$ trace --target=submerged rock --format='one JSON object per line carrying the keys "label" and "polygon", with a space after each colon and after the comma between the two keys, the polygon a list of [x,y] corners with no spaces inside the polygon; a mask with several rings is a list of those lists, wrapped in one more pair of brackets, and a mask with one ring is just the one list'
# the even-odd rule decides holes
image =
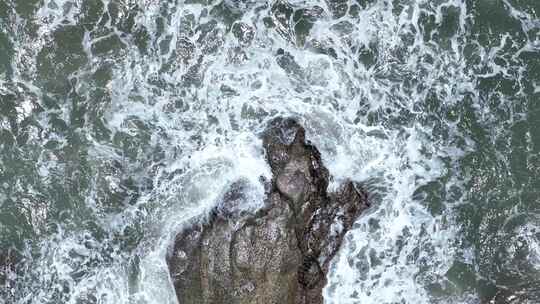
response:
{"label": "submerged rock", "polygon": [[519,284],[519,286],[510,286],[512,287],[505,286],[497,287],[497,289],[494,296],[490,300],[485,299],[481,302],[484,304],[525,304],[540,303],[540,282],[536,279],[532,279],[525,283]]}
{"label": "submerged rock", "polygon": [[334,193],[327,193],[329,178],[328,170],[323,166],[319,151],[305,140],[305,130],[293,119],[275,119],[262,136],[267,159],[274,177],[269,184],[265,207],[253,214],[236,207],[248,201],[243,190],[245,185],[236,182],[223,197],[222,203],[215,208],[207,221],[193,223],[177,236],[167,258],[170,273],[180,304],[262,303],[275,304],[323,303],[322,289],[325,285],[330,262],[339,248],[345,235],[361,212],[369,206],[366,194],[351,182],[346,182]]}
{"label": "submerged rock", "polygon": [[4,250],[0,249],[0,296],[6,298],[10,287],[10,283],[8,279],[10,274],[14,273],[15,269],[15,265],[17,261],[17,256],[13,250]]}

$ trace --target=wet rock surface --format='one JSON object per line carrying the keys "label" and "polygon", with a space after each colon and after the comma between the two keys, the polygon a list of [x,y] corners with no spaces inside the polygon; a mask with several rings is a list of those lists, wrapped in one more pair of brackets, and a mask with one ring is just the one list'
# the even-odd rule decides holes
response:
{"label": "wet rock surface", "polygon": [[326,283],[326,276],[331,260],[338,250],[346,233],[363,210],[369,206],[366,193],[351,182],[346,182],[334,193],[327,193],[329,173],[323,165],[318,150],[305,140],[305,130],[293,119],[277,119],[272,121],[262,136],[267,159],[274,177],[268,184],[268,192],[265,206],[254,214],[236,208],[248,200],[243,190],[247,186],[239,182],[233,185],[213,211],[207,221],[193,222],[177,236],[167,258],[171,277],[180,303],[198,304],[203,303],[265,303],[312,304],[323,303],[322,290]]}

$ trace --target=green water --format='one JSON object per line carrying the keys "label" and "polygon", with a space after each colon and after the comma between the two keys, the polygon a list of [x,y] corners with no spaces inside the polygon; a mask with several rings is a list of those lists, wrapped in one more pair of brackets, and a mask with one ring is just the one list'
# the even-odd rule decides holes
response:
{"label": "green water", "polygon": [[[431,262],[430,254],[437,251],[428,230],[408,238],[419,245],[407,257],[415,267],[413,281],[426,293],[420,295],[426,303],[486,303],[498,295],[515,295],[518,300],[499,303],[540,303],[540,0],[362,0],[340,1],[194,1],[0,0],[0,256],[10,256],[19,263],[0,274],[0,303],[116,303],[152,303],[143,296],[139,261],[160,235],[160,219],[196,194],[184,193],[188,178],[175,179],[193,168],[188,157],[211,145],[226,146],[244,132],[256,134],[274,114],[301,116],[329,164],[337,161],[340,149],[351,137],[331,137],[339,132],[325,125],[318,111],[332,113],[330,120],[343,129],[372,128],[386,135],[365,135],[369,140],[410,138],[409,129],[419,124],[427,134],[415,144],[423,157],[440,159],[440,169],[424,182],[410,181],[414,193],[408,200],[454,232],[446,244],[451,250],[446,264]],[[378,208],[384,206],[394,180],[366,173],[357,178],[373,187]],[[121,269],[117,277],[126,277],[125,291],[114,297],[97,292],[118,288],[107,280],[94,280],[104,266]],[[382,300],[375,294],[341,301],[345,303],[418,303],[412,296],[397,291],[393,300]],[[350,168],[362,167],[364,156],[379,153],[368,148],[350,157]],[[222,179],[228,165],[210,162],[200,166],[215,169],[215,179]],[[62,247],[66,238],[86,248],[84,253]],[[321,31],[330,29],[334,37],[314,43]],[[400,170],[418,170],[404,158]],[[367,18],[365,11],[392,19]],[[340,295],[335,293],[333,303],[339,303]],[[171,165],[181,159],[182,165]]]}

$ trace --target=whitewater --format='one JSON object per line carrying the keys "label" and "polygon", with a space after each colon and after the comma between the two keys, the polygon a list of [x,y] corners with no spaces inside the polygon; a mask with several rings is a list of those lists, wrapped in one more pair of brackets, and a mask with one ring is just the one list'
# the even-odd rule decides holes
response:
{"label": "whitewater", "polygon": [[190,219],[204,218],[232,183],[242,180],[249,184],[250,205],[240,206],[253,211],[262,206],[265,195],[261,177],[272,178],[264,157],[260,135],[269,121],[276,117],[295,117],[306,129],[308,139],[317,146],[332,177],[331,188],[348,179],[364,185],[373,206],[355,222],[331,268],[324,294],[327,304],[460,303],[488,303],[499,291],[528,295],[521,303],[540,303],[540,17],[540,2],[533,0],[287,0],[268,1],[245,0],[0,0],[0,254],[13,254],[17,266],[4,270],[4,286],[0,287],[0,304],[85,303],[116,304],[177,304],[165,259],[174,237]]}

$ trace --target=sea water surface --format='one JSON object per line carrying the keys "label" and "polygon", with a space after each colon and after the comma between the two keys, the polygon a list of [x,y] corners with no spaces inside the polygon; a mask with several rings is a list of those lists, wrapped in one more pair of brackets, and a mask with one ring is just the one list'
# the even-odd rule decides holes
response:
{"label": "sea water surface", "polygon": [[0,304],[176,304],[164,257],[173,237],[187,220],[206,214],[232,182],[242,179],[251,184],[252,204],[241,208],[257,209],[265,198],[260,176],[271,176],[258,137],[268,121],[277,116],[294,116],[306,127],[308,137],[321,151],[323,160],[333,176],[331,188],[347,177],[359,182],[369,191],[373,207],[358,220],[331,268],[324,294],[327,304],[464,303],[488,303],[498,294],[506,294],[517,303],[540,303],[540,1],[533,0],[0,0],[0,260],[9,258],[16,266],[0,269]]}

